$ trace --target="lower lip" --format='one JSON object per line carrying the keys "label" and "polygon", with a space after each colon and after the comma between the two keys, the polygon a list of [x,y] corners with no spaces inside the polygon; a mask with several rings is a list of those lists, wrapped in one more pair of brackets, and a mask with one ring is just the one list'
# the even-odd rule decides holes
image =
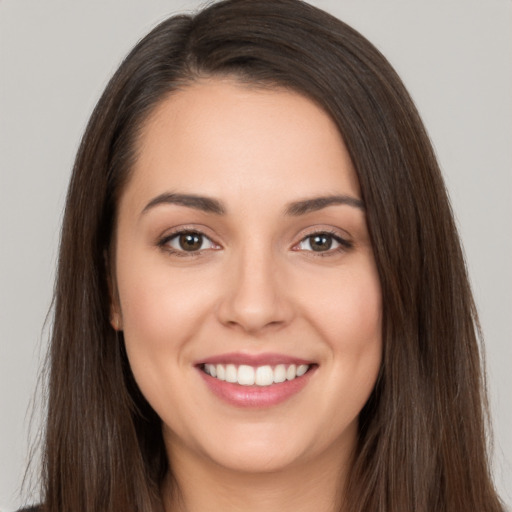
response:
{"label": "lower lip", "polygon": [[301,391],[308,383],[317,366],[313,366],[302,376],[289,381],[273,384],[269,386],[244,386],[239,384],[226,382],[210,376],[199,368],[198,369],[202,377],[209,388],[214,394],[226,402],[237,407],[258,408],[270,407],[284,402]]}

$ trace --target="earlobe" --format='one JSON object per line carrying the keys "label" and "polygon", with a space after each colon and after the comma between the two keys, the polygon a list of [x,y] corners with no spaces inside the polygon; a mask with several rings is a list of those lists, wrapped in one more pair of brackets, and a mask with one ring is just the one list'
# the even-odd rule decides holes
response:
{"label": "earlobe", "polygon": [[119,331],[123,331],[123,324],[119,298],[116,284],[111,281],[113,280],[109,278],[109,289],[110,311],[110,323],[114,330]]}
{"label": "earlobe", "polygon": [[122,317],[120,309],[119,299],[115,277],[112,272],[113,266],[108,251],[104,251],[104,256],[107,278],[110,308],[110,324],[115,331],[122,331],[123,329]]}
{"label": "earlobe", "polygon": [[122,320],[121,316],[119,312],[115,311],[113,306],[111,306],[112,311],[111,312],[110,319],[110,323],[114,330],[118,331],[122,331]]}

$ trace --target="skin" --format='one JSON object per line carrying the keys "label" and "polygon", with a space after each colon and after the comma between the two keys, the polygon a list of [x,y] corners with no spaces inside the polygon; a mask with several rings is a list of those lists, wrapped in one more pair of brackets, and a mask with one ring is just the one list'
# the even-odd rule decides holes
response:
{"label": "skin", "polygon": [[[115,279],[118,299],[112,306],[112,326],[123,330],[129,361],[139,388],[162,420],[164,438],[174,478],[168,479],[163,491],[166,510],[285,511],[332,511],[341,504],[343,483],[349,470],[356,441],[358,415],[374,387],[381,361],[381,291],[363,209],[355,204],[333,204],[298,216],[285,213],[290,203],[335,194],[361,200],[358,181],[345,145],[332,120],[315,103],[294,92],[243,85],[232,79],[201,80],[165,99],[150,116],[139,139],[139,156],[119,204],[116,234]],[[211,392],[194,363],[204,358],[232,352],[248,354],[277,353],[306,359],[318,365],[304,388],[283,403],[263,408],[241,408],[225,402]],[[162,202],[148,206],[158,196],[177,193],[204,196],[221,202],[225,212],[221,215],[184,205]],[[192,229],[205,235],[199,251],[184,252],[175,233]],[[332,244],[329,250],[312,251],[311,235],[325,231]],[[348,246],[336,242],[330,234],[348,241]],[[171,491],[180,498],[170,503]]]}

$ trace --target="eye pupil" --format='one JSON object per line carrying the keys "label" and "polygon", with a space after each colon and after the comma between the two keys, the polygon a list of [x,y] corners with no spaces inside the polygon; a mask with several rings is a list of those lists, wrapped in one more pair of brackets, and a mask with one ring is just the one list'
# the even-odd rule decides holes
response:
{"label": "eye pupil", "polygon": [[200,249],[202,245],[202,235],[194,233],[186,233],[179,236],[179,244],[181,248],[185,251],[196,251]]}
{"label": "eye pupil", "polygon": [[322,251],[326,251],[330,249],[332,245],[332,237],[328,235],[324,234],[319,234],[311,237],[310,242],[311,247],[313,251],[317,251],[318,252]]}

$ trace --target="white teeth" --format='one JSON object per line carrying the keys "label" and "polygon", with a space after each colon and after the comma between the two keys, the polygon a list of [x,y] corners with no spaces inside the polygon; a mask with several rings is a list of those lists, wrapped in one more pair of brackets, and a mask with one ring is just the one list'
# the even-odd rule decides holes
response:
{"label": "white teeth", "polygon": [[254,385],[261,386],[269,386],[275,383],[280,383],[293,380],[304,375],[309,370],[310,366],[306,364],[300,365],[290,364],[292,365],[279,364],[274,367],[267,365],[256,367],[245,365],[237,366],[233,364],[224,365],[220,364],[215,365],[211,364],[205,364],[203,368],[206,373],[217,379],[246,386],[250,386]]}
{"label": "white teeth", "polygon": [[287,370],[286,375],[287,380],[293,380],[296,376],[296,365],[293,365],[293,364],[289,366]]}
{"label": "white teeth", "polygon": [[277,383],[281,383],[285,381],[286,379],[286,367],[284,364],[280,364],[275,367],[274,372],[274,382]]}
{"label": "white teeth", "polygon": [[261,366],[256,369],[255,380],[256,385],[261,386],[267,386],[271,385],[274,381],[274,377],[272,369],[270,366]]}
{"label": "white teeth", "polygon": [[296,372],[296,376],[299,377],[303,375],[307,372],[308,368],[308,365],[300,365],[299,367],[298,365]]}
{"label": "white teeth", "polygon": [[214,377],[216,377],[217,376],[216,367],[215,365],[211,364],[206,364],[205,367],[205,372]]}
{"label": "white teeth", "polygon": [[225,380],[228,382],[233,383],[237,382],[237,370],[235,365],[231,364],[230,364],[226,366],[226,370],[225,374],[226,376]]}
{"label": "white teeth", "polygon": [[217,376],[216,377],[220,380],[226,380],[226,370],[224,366],[219,364],[217,365],[216,366],[216,372]]}
{"label": "white teeth", "polygon": [[255,381],[255,372],[253,367],[245,365],[240,365],[238,369],[238,383],[242,385],[254,385]]}

